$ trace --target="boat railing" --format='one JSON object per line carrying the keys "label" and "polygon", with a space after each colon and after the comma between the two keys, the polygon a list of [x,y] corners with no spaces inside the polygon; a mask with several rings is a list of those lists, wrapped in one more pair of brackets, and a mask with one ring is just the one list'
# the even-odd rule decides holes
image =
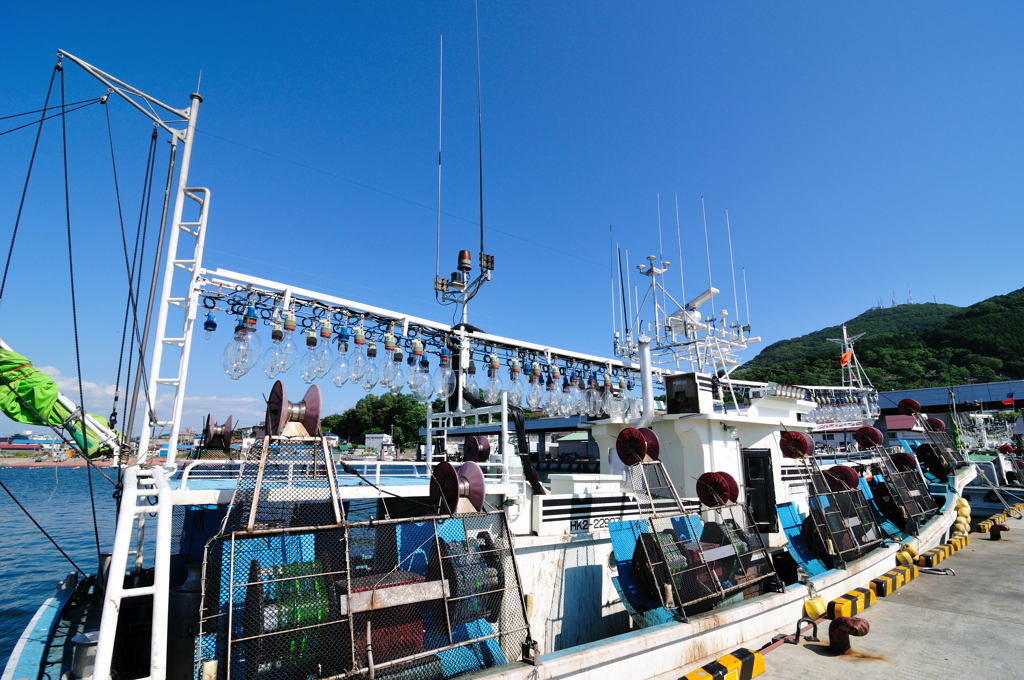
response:
{"label": "boat railing", "polygon": [[[336,477],[341,480],[352,476],[350,470],[354,470],[359,476],[377,486],[393,483],[404,484],[417,481],[427,484],[431,475],[431,465],[423,461],[344,461],[335,463]],[[204,459],[192,461],[182,468],[178,480],[178,490],[189,490],[189,483],[194,480],[227,480],[237,478],[244,461],[225,459]],[[308,482],[308,476],[304,475],[309,464],[293,461],[284,461],[268,464],[265,474],[268,478],[290,484],[297,478]],[[520,469],[513,470],[501,463],[482,463],[485,480],[490,484],[512,484],[518,486],[526,485],[526,481]]]}

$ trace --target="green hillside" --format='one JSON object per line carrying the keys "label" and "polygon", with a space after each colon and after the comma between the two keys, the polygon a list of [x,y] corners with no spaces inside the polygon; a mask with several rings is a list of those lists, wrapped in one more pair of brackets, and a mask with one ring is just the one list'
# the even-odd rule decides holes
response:
{"label": "green hillside", "polygon": [[[859,359],[876,387],[884,390],[1024,378],[1024,288],[1005,295],[996,296],[965,308],[933,303],[903,305],[892,308],[870,310],[846,322],[850,334],[867,333],[856,345]],[[832,326],[806,335],[772,344],[734,374],[736,378],[804,384],[836,384],[839,380],[839,346],[825,339],[841,337],[841,326]]]}

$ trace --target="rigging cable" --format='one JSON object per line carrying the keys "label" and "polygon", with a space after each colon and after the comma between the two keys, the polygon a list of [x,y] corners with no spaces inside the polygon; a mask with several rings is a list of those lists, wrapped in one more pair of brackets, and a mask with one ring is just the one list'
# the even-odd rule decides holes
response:
{"label": "rigging cable", "polygon": [[[121,392],[121,377],[125,359],[125,340],[127,333],[128,311],[135,311],[136,322],[132,328],[133,336],[138,332],[137,315],[137,302],[133,285],[134,259],[130,261],[124,221],[110,116],[109,107],[105,107],[106,126],[111,157],[112,170],[119,223],[123,256],[128,286],[128,298],[125,307],[118,359],[118,363],[110,422],[112,429],[117,423],[117,408]],[[143,192],[147,189],[152,172],[156,141],[156,131],[155,126],[151,135],[143,184]],[[137,256],[139,240],[139,223],[135,236],[134,251]],[[140,205],[140,224],[142,209]]]}
{"label": "rigging cable", "polygon": [[[156,146],[156,127],[154,126],[151,142],[150,173],[140,201],[139,214],[136,231],[136,240],[131,267],[134,277],[134,288],[136,292],[136,307],[132,309],[134,332],[129,341],[129,346],[125,357],[133,357],[135,350],[136,342],[138,342],[139,348],[143,349],[143,342],[139,335],[139,325],[137,304],[138,300],[138,294],[142,288],[142,265],[147,245],[150,209],[152,204],[152,193],[155,174]],[[144,351],[141,351],[138,370],[144,381],[148,381]],[[131,360],[127,365],[124,389],[128,395],[133,369]],[[147,391],[146,395],[147,405],[149,404],[149,396]]]}
{"label": "rigging cable", "polygon": [[[85,420],[86,413],[80,356],[80,346],[78,328],[72,238],[70,209],[66,117],[61,115],[62,149],[64,180],[65,213],[68,256],[71,309],[78,388],[79,392],[80,426],[82,441],[80,449],[83,458],[88,459],[89,443]],[[92,476],[92,465],[87,467],[88,486],[98,565],[102,563],[96,508]],[[60,73],[60,94],[62,111],[65,103],[64,73],[60,59],[56,68]]]}
{"label": "rigging cable", "polygon": [[[98,98],[94,100],[84,100],[87,102],[71,108],[73,105],[69,104],[67,110],[61,113],[57,113],[47,116],[42,117],[42,120],[48,120],[48,119],[60,116],[64,116],[69,113],[77,111],[99,102],[101,98]],[[35,122],[29,122],[0,132],[0,137],[20,130],[36,124]],[[58,107],[50,107],[54,109]]]}
{"label": "rigging cable", "polygon": [[[5,120],[18,117],[40,113],[60,108],[56,106],[51,107],[47,106],[43,108],[19,113],[0,116],[0,120]],[[66,104],[69,107],[87,103],[97,103],[102,97],[94,97],[88,99],[80,100]]]}
{"label": "rigging cable", "polygon": [[[145,361],[146,348],[148,341],[157,282],[160,272],[165,236],[176,162],[177,146],[177,137],[172,137],[160,219],[160,228],[158,233],[148,294],[142,338],[138,348],[139,352],[136,374],[133,385],[131,406],[129,410],[127,431],[130,437],[133,428],[139,392],[144,391],[146,400],[146,428],[155,422],[155,406],[151,403],[148,387],[142,390],[142,381],[146,378]],[[143,455],[148,452],[138,452]]]}
{"label": "rigging cable", "polygon": [[0,301],[2,301],[19,227],[31,175],[37,151],[42,129],[42,124],[45,119],[45,111],[48,107],[54,80],[59,64],[54,69],[51,75],[42,110],[44,114],[37,123],[38,127],[33,145],[28,167],[20,198],[4,268],[2,279],[0,279]]}
{"label": "rigging cable", "polygon": [[40,531],[54,546],[75,568],[79,572],[84,576],[87,576],[86,572],[82,570],[68,554],[55,540],[39,523],[21,503],[4,483],[0,479],[0,488],[2,488],[19,508],[33,523]]}

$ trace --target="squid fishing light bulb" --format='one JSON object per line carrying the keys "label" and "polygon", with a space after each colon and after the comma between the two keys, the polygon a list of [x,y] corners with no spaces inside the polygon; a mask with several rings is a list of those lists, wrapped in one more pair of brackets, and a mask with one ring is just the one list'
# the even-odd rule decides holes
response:
{"label": "squid fishing light bulb", "polygon": [[282,326],[283,337],[280,344],[280,353],[278,367],[278,373],[288,372],[298,359],[299,353],[294,338],[294,332],[296,329],[296,321],[294,312],[289,311],[284,314]]}
{"label": "squid fishing light bulb", "polygon": [[513,358],[510,363],[510,382],[508,390],[508,399],[510,403],[516,406],[521,406],[523,402],[524,393],[522,383],[519,379],[521,368],[521,364],[518,358]]}
{"label": "squid fishing light bulb", "polygon": [[281,324],[272,321],[271,326],[271,345],[264,354],[263,363],[263,371],[267,378],[273,378],[280,372],[281,356],[281,345],[284,336]]}
{"label": "squid fishing light bulb", "polygon": [[466,389],[475,396],[479,397],[483,395],[484,391],[479,382],[475,360],[470,356],[469,362],[466,371]]}
{"label": "squid fishing light bulb", "polygon": [[318,342],[316,333],[311,328],[305,332],[305,343],[307,350],[303,363],[301,377],[307,384],[314,382],[318,376],[318,359],[316,350]]}
{"label": "squid fishing light bulb", "polygon": [[230,378],[237,380],[248,372],[257,362],[260,356],[258,336],[249,332],[244,321],[240,321],[235,327],[233,335],[225,347],[222,356],[222,366],[224,371]]}
{"label": "squid fishing light bulb", "polygon": [[563,378],[561,390],[562,392],[559,401],[560,414],[564,417],[568,417],[574,413],[574,404],[572,392],[572,386],[568,377]]}
{"label": "squid fishing light bulb", "polygon": [[456,377],[450,366],[450,351],[446,348],[442,348],[440,355],[438,370],[433,374],[431,385],[434,398],[447,399],[455,392],[456,386]]}
{"label": "squid fishing light bulb", "polygon": [[324,377],[331,369],[334,360],[330,345],[330,341],[333,336],[333,330],[329,318],[325,317],[320,319],[319,340],[319,345],[316,351],[317,362],[316,371],[316,379]]}
{"label": "squid fishing light bulb", "polygon": [[419,401],[424,402],[429,401],[430,386],[429,375],[423,372],[423,343],[416,337],[412,342],[412,353],[410,359],[407,377],[407,383],[410,393]]}
{"label": "squid fishing light bulb", "polygon": [[390,327],[388,331],[384,336],[384,353],[381,359],[382,367],[379,384],[386,387],[390,386],[394,377],[394,366],[393,355],[396,349],[397,345],[396,339]]}
{"label": "squid fishing light bulb", "polygon": [[551,416],[555,416],[560,415],[561,397],[561,375],[557,365],[552,365],[547,381],[546,388],[548,395],[544,408],[546,415]]}
{"label": "squid fishing light bulb", "polygon": [[486,391],[486,400],[491,403],[497,403],[500,399],[500,395],[504,388],[500,375],[500,364],[496,353],[492,352],[488,360],[488,379]]}
{"label": "squid fishing light bulb", "polygon": [[375,387],[379,379],[380,371],[378,367],[376,359],[377,353],[377,347],[375,342],[371,340],[367,345],[366,356],[367,364],[361,382],[363,389],[369,392]]}
{"label": "squid fishing light bulb", "polygon": [[349,345],[349,329],[343,325],[339,332],[339,334],[334,371],[332,375],[332,381],[337,387],[341,387],[349,380],[351,372]]}
{"label": "squid fishing light bulb", "polygon": [[542,385],[541,368],[539,362],[534,360],[531,365],[531,372],[529,378],[529,387],[526,397],[527,405],[533,410],[538,409],[543,401],[545,391]]}
{"label": "squid fishing light bulb", "polygon": [[390,328],[384,337],[384,354],[381,359],[382,367],[380,381],[380,385],[390,388],[401,372],[402,364],[401,359],[396,363],[394,359],[396,351],[401,355],[396,338]]}
{"label": "squid fishing light bulb", "polygon": [[357,326],[354,330],[353,340],[354,346],[350,363],[349,378],[356,383],[360,382],[367,368],[366,345],[365,331],[362,326]]}
{"label": "squid fishing light bulb", "polygon": [[571,408],[570,413],[577,414],[583,414],[585,410],[584,400],[584,393],[580,386],[580,377],[578,371],[573,371],[570,376],[569,381],[569,392],[571,403]]}
{"label": "squid fishing light bulb", "polygon": [[406,374],[404,366],[404,357],[401,347],[397,346],[390,360],[384,359],[390,366],[385,370],[391,370],[391,379],[387,386],[390,392],[394,394],[399,394],[406,385]]}
{"label": "squid fishing light bulb", "polygon": [[411,379],[410,388],[414,396],[422,403],[427,404],[432,400],[433,392],[430,376],[429,362],[425,357],[421,357],[415,370],[415,380]]}

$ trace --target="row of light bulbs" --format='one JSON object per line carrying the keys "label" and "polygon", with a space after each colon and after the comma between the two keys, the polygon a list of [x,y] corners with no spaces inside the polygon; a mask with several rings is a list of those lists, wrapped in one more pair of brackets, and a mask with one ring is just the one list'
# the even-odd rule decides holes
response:
{"label": "row of light bulbs", "polygon": [[812,398],[818,405],[805,416],[805,420],[814,423],[820,423],[841,422],[877,418],[880,412],[877,394],[868,394],[860,396],[850,393],[815,393]]}
{"label": "row of light bulbs", "polygon": [[[287,372],[301,359],[301,377],[308,384],[327,377],[338,387],[348,384],[359,385],[365,390],[385,389],[395,394],[406,391],[423,403],[450,397],[458,385],[449,350],[442,348],[437,369],[431,372],[422,341],[412,339],[408,358],[390,329],[383,337],[383,355],[379,357],[377,342],[367,338],[362,326],[339,330],[336,349],[331,346],[334,331],[328,318],[321,319],[318,326],[301,332],[306,349],[303,354],[296,341],[296,320],[293,312],[285,312],[280,322],[271,322],[271,344],[264,352],[258,332],[255,308],[250,306],[239,320],[222,355],[223,370],[236,381],[259,364],[268,379]],[[641,400],[631,393],[635,385],[624,376],[568,371],[564,378],[558,365],[552,365],[546,378],[542,374],[540,362],[532,360],[524,377],[520,359],[511,358],[507,381],[503,378],[499,356],[493,351],[486,359],[486,376],[479,375],[473,358],[465,369],[465,387],[490,403],[496,403],[504,390],[511,404],[545,412],[549,416],[587,415],[593,417],[606,414],[610,417],[640,417]],[[217,325],[212,311],[203,323],[208,339]]]}

